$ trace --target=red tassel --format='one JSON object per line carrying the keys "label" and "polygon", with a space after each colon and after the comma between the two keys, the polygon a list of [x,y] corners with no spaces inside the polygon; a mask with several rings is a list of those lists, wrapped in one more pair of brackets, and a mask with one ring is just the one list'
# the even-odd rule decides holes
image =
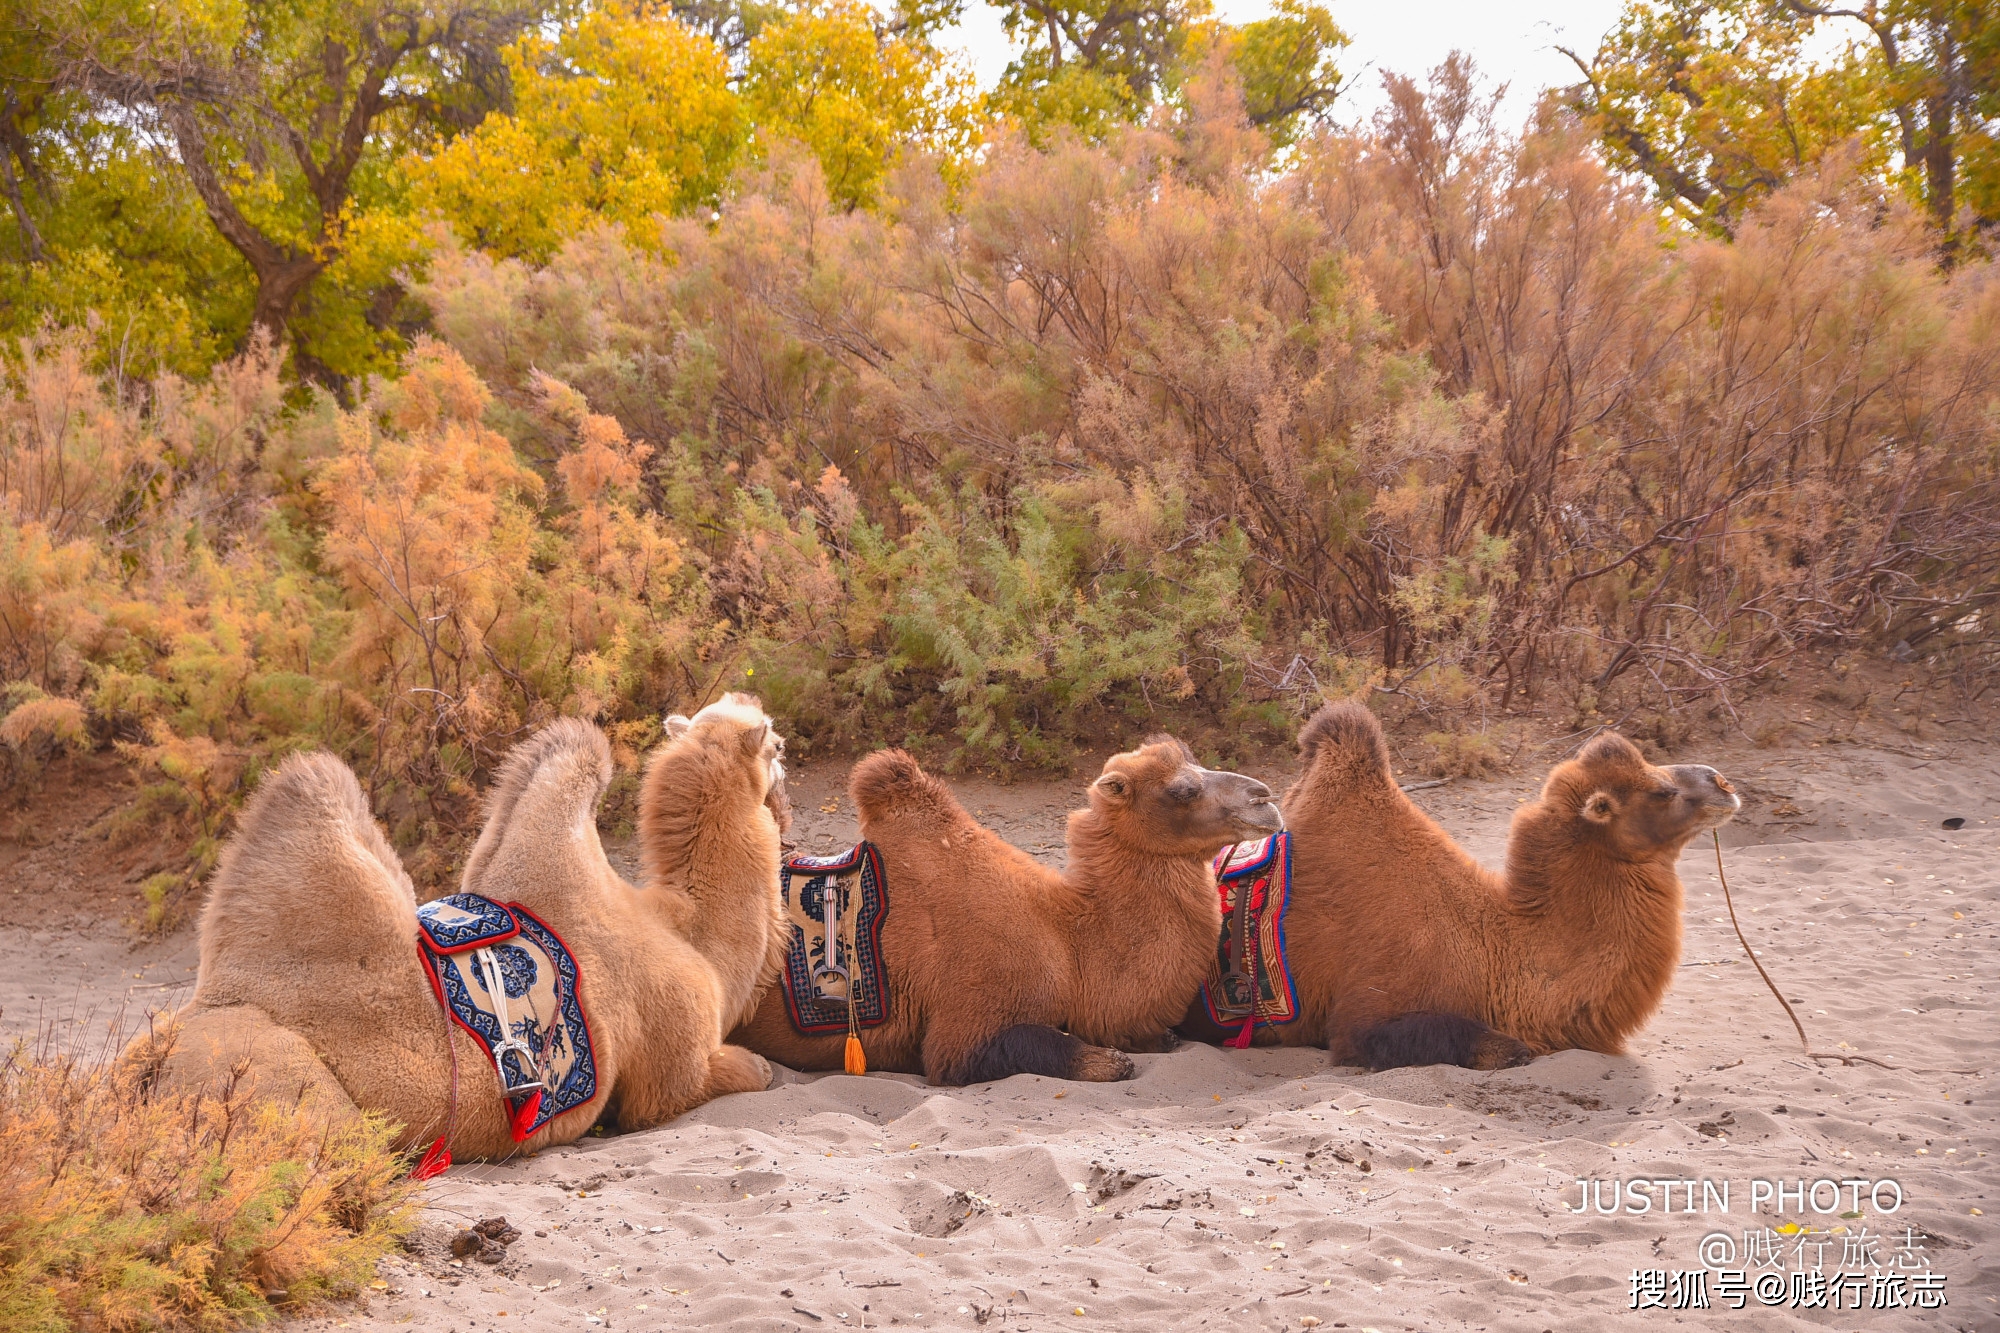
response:
{"label": "red tassel", "polygon": [[513,1140],[518,1143],[524,1141],[532,1131],[543,1097],[543,1090],[537,1089],[511,1118],[510,1126]]}
{"label": "red tassel", "polygon": [[440,1136],[429,1148],[409,1175],[411,1179],[421,1181],[430,1179],[443,1173],[452,1163],[451,1154],[444,1137]]}
{"label": "red tassel", "polygon": [[1236,1036],[1226,1039],[1223,1044],[1228,1048],[1239,1049],[1246,1049],[1250,1047],[1254,1034],[1256,1019],[1254,1013],[1245,1022],[1242,1029]]}
{"label": "red tassel", "polygon": [[856,1076],[865,1075],[868,1070],[864,1050],[857,1036],[849,1035],[846,1040],[844,1058],[845,1073]]}

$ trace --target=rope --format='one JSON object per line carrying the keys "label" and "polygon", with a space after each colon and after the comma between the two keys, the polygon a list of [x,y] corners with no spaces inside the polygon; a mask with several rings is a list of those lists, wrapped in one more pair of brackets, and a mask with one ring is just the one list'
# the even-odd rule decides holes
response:
{"label": "rope", "polygon": [[[1812,1060],[1835,1060],[1850,1066],[1857,1061],[1900,1072],[1908,1068],[1854,1052],[1821,1052],[1812,1050],[1802,1025],[1791,1005],[1786,1001],[1757,957],[1740,928],[1723,866],[1718,833],[1712,829],[1711,834],[1720,881],[1723,889],[1732,927],[1751,962],[1773,995],[1784,1009],[1798,1034],[1803,1052]],[[1909,1072],[1973,1075],[1981,1072],[1973,1069],[1956,1069],[1936,1070],[1910,1069]]]}
{"label": "rope", "polygon": [[1789,1002],[1784,998],[1749,944],[1738,923],[1724,869],[1717,830],[1712,829],[1711,834],[1719,877],[1724,893],[1732,926],[1740,943],[1762,979],[1783,1008],[1796,1030],[1803,1050],[1810,1057],[1815,1058],[1801,1023]]}
{"label": "rope", "polygon": [[[842,902],[850,910],[843,913],[849,974],[847,1002],[848,1034],[844,1049],[843,1067],[846,1073],[856,1076],[866,1075],[867,1069],[865,1051],[859,1038],[857,1012],[861,979],[861,971],[857,942],[857,923],[862,893],[862,873],[858,872],[853,877],[852,902]],[[848,892],[842,888],[843,900]]]}

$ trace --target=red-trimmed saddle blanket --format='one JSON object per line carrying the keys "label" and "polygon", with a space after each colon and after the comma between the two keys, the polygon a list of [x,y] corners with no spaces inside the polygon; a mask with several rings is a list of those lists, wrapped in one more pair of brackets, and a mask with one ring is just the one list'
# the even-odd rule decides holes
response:
{"label": "red-trimmed saddle blanket", "polygon": [[1218,855],[1215,865],[1223,921],[1214,962],[1183,1027],[1200,1029],[1199,1036],[1235,1030],[1223,1043],[1238,1048],[1249,1046],[1256,1030],[1295,1022],[1300,1011],[1295,982],[1286,955],[1286,927],[1292,870],[1290,835],[1282,832],[1253,843],[1241,844]]}
{"label": "red-trimmed saddle blanket", "polygon": [[[599,1083],[590,1034],[581,999],[579,970],[573,955],[555,932],[519,903],[499,903],[476,894],[461,892],[418,906],[419,954],[438,1001],[451,1022],[468,1032],[485,1048],[494,1065],[508,1107],[512,1138],[520,1143],[554,1117],[594,1099]],[[417,1170],[420,1178],[450,1164],[442,1137]]]}
{"label": "red-trimmed saddle blanket", "polygon": [[886,1021],[889,1013],[889,983],[880,937],[889,908],[889,896],[878,850],[865,840],[842,854],[790,857],[781,868],[781,898],[793,931],[780,980],[791,1027],[803,1035],[823,1035],[874,1028]]}

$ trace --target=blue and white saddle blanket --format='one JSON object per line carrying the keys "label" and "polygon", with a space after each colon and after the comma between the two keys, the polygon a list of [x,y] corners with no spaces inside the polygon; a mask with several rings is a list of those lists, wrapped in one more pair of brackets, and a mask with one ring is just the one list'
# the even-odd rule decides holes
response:
{"label": "blue and white saddle blanket", "polygon": [[591,1040],[580,996],[578,968],[574,957],[554,931],[518,903],[501,904],[477,894],[459,893],[418,906],[419,953],[439,1001],[452,1021],[479,1041],[493,1061],[509,1111],[512,1136],[519,1143],[557,1115],[593,1100],[599,1083]]}
{"label": "blue and white saddle blanket", "polygon": [[793,931],[780,980],[792,1028],[804,1035],[824,1035],[880,1026],[889,1014],[888,976],[880,937],[890,902],[878,850],[866,841],[841,854],[787,858],[781,869],[781,898]]}

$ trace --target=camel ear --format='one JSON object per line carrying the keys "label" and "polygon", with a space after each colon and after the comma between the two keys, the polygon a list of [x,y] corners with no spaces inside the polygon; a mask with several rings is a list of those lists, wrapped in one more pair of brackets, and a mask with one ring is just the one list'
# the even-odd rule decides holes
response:
{"label": "camel ear", "polygon": [[1586,799],[1583,805],[1582,814],[1585,819],[1598,824],[1608,824],[1615,815],[1617,807],[1614,798],[1606,791],[1598,790]]}
{"label": "camel ear", "polygon": [[754,756],[761,753],[769,730],[769,723],[760,723],[755,727],[747,730],[743,733],[741,742],[745,754]]}
{"label": "camel ear", "polygon": [[690,718],[684,715],[672,714],[664,719],[664,731],[665,739],[669,741],[677,739],[691,729],[692,723]]}
{"label": "camel ear", "polygon": [[1123,800],[1129,795],[1130,785],[1125,775],[1117,772],[1108,772],[1101,775],[1093,785],[1096,789],[1114,800]]}

